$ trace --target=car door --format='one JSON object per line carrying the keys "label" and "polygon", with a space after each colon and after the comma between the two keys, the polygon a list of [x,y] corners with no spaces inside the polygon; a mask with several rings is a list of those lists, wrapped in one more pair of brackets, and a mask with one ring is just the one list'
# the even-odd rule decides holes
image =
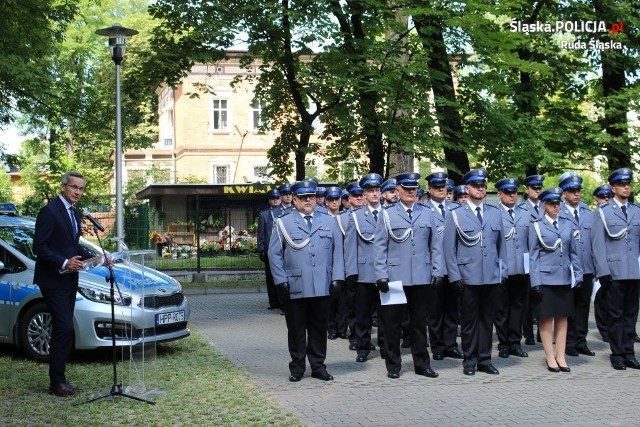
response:
{"label": "car door", "polygon": [[28,270],[26,265],[4,247],[0,244],[0,261],[2,265],[0,268],[0,341],[10,342],[12,328],[15,322],[22,303],[26,297],[38,291],[37,287],[32,285],[33,275],[32,271]]}

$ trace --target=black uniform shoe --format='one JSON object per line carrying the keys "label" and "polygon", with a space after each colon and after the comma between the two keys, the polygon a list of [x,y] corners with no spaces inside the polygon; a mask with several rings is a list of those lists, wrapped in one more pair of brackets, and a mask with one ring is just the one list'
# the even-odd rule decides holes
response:
{"label": "black uniform shoe", "polygon": [[297,382],[301,381],[303,375],[301,374],[291,374],[289,377],[289,381],[292,382]]}
{"label": "black uniform shoe", "polygon": [[501,349],[500,348],[498,355],[501,358],[508,358],[509,356],[509,350],[505,348]]}
{"label": "black uniform shoe", "polygon": [[464,375],[471,376],[475,375],[476,371],[475,367],[463,367],[463,371]]}
{"label": "black uniform shoe", "polygon": [[357,344],[354,342],[350,342],[349,346],[349,350],[357,350]]}
{"label": "black uniform shoe", "polygon": [[405,338],[402,343],[401,346],[401,348],[410,348],[411,346],[411,340],[407,338]]}
{"label": "black uniform shoe", "polygon": [[613,369],[618,370],[626,370],[626,366],[625,362],[621,361],[616,361],[611,363]]}
{"label": "black uniform shoe", "polygon": [[444,358],[444,353],[441,351],[437,351],[433,353],[433,359],[436,360],[443,360]]}
{"label": "black uniform shoe", "polygon": [[634,369],[640,369],[640,363],[634,358],[626,360],[625,361],[624,363],[626,367]]}
{"label": "black uniform shoe", "polygon": [[337,339],[337,335],[334,333],[329,333],[328,335],[328,339],[331,340],[335,340]]}
{"label": "black uniform shoe", "polygon": [[387,377],[391,379],[398,379],[400,376],[399,371],[390,371],[387,373]]}
{"label": "black uniform shoe", "polygon": [[492,364],[489,364],[485,365],[478,365],[477,370],[488,374],[497,375],[499,374],[499,372]]}
{"label": "black uniform shoe", "polygon": [[445,350],[444,352],[444,356],[448,358],[459,359],[464,359],[464,354],[456,348],[452,348],[454,349]]}
{"label": "black uniform shoe", "polygon": [[524,351],[520,348],[515,348],[517,349],[513,349],[509,350],[509,354],[512,355],[519,357],[528,357],[528,353]]}
{"label": "black uniform shoe", "polygon": [[565,352],[566,355],[574,357],[579,356],[580,353],[576,350],[572,349],[566,349]]}
{"label": "black uniform shoe", "polygon": [[577,347],[576,349],[579,354],[590,356],[595,356],[595,352],[591,351],[587,346]]}
{"label": "black uniform shoe", "polygon": [[431,378],[435,378],[439,376],[439,374],[429,367],[425,368],[415,370],[415,374]]}
{"label": "black uniform shoe", "polygon": [[535,343],[534,339],[530,338],[526,338],[528,339],[525,339],[525,344],[528,345],[535,345]]}
{"label": "black uniform shoe", "polygon": [[358,354],[356,360],[356,362],[360,363],[368,361],[367,360],[367,356],[363,354]]}
{"label": "black uniform shoe", "polygon": [[334,379],[335,378],[331,375],[325,370],[317,372],[314,372],[310,375],[314,378],[319,379],[323,381],[330,381]]}

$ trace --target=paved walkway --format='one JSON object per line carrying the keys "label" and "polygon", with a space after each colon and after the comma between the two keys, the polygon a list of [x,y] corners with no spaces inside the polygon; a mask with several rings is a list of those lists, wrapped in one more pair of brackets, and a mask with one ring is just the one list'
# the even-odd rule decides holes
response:
{"label": "paved walkway", "polygon": [[441,374],[436,380],[415,376],[409,351],[403,349],[403,368],[400,379],[393,380],[386,378],[386,370],[378,351],[372,352],[367,363],[355,363],[355,351],[349,351],[347,340],[328,341],[327,370],[336,378],[331,382],[324,382],[311,378],[309,366],[302,382],[290,384],[285,319],[275,311],[268,311],[266,293],[237,294],[189,295],[192,305],[191,324],[210,339],[213,346],[251,374],[259,388],[295,414],[308,426],[411,426],[434,425],[441,426],[530,425],[615,426],[640,425],[640,370],[615,371],[609,366],[608,345],[597,339],[593,320],[588,343],[597,356],[567,357],[572,373],[551,373],[546,370],[544,354],[541,345],[522,347],[529,352],[529,358],[499,359],[494,345],[493,361],[501,375],[493,376],[479,372],[473,377],[463,376],[460,360],[432,361],[432,367]]}

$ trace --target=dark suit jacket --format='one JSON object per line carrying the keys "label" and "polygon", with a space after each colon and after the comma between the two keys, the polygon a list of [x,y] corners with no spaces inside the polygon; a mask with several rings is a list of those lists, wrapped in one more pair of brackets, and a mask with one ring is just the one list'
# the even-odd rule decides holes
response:
{"label": "dark suit jacket", "polygon": [[[78,273],[63,274],[59,272],[65,260],[77,255],[81,255],[82,259],[87,259],[94,255],[79,246],[79,234],[74,236],[71,221],[63,202],[58,196],[41,209],[36,220],[35,233],[33,247],[37,257],[35,266],[34,283],[41,287],[57,287],[64,286],[74,290],[77,286],[78,280]],[[77,223],[80,227],[81,222],[79,213],[74,209]]]}

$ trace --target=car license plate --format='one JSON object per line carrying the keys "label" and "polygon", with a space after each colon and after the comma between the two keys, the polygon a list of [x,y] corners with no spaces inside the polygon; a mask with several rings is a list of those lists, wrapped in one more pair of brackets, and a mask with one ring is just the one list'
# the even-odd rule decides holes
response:
{"label": "car license plate", "polygon": [[185,310],[180,310],[182,311],[177,311],[158,314],[156,316],[156,325],[163,325],[176,323],[185,321]]}

